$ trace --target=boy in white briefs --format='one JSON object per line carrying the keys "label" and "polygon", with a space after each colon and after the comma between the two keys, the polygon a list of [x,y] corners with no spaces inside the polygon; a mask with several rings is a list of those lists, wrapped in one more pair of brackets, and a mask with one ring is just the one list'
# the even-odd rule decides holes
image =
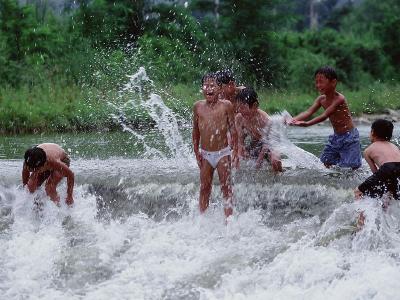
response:
{"label": "boy in white briefs", "polygon": [[[202,88],[205,99],[195,102],[193,110],[193,128],[192,137],[194,150],[197,162],[200,169],[200,189],[199,206],[201,214],[208,208],[212,185],[213,174],[215,169],[217,170],[224,199],[224,213],[227,218],[233,213],[232,200],[231,167],[231,157],[236,160],[237,154],[237,136],[234,121],[234,110],[231,102],[223,99],[219,100],[220,88],[216,80],[216,74],[211,73],[205,75],[202,79]],[[233,149],[229,146],[227,136],[229,131],[232,140]]]}

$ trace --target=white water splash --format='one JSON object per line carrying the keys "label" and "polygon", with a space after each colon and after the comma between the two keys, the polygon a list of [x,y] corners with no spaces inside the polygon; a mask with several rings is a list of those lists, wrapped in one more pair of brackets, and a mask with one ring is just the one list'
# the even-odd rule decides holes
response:
{"label": "white water splash", "polygon": [[173,158],[188,158],[192,156],[190,149],[184,140],[180,132],[177,118],[173,111],[166,105],[160,95],[154,92],[155,89],[153,81],[148,77],[144,68],[140,67],[137,73],[128,76],[129,80],[123,87],[119,94],[119,104],[110,103],[111,106],[119,112],[111,116],[121,125],[123,130],[132,134],[145,149],[145,156],[150,157],[155,156],[164,157],[163,151],[150,146],[146,141],[146,137],[138,130],[129,124],[126,115],[127,110],[136,111],[145,117],[150,117],[154,124],[154,128],[158,130],[164,140],[165,144]]}
{"label": "white water splash", "polygon": [[263,141],[268,145],[270,149],[286,156],[285,165],[294,168],[303,168],[312,169],[325,170],[324,166],[316,156],[294,145],[287,137],[287,122],[292,119],[291,115],[286,111],[283,112],[271,115],[269,125],[264,130],[264,136]]}

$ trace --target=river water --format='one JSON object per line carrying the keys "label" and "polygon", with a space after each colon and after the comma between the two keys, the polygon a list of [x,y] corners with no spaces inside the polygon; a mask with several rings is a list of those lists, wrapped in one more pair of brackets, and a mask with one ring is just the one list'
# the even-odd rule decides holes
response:
{"label": "river water", "polygon": [[[309,128],[288,128],[287,138],[300,148],[282,161],[286,172],[276,177],[267,166],[255,171],[251,163],[244,164],[234,175],[235,215],[225,226],[218,181],[214,184],[210,209],[200,217],[198,209],[199,179],[195,160],[190,151],[190,128],[182,128],[181,134],[184,150],[171,153],[160,133],[148,131],[142,134],[146,140],[146,146],[141,146],[130,132],[104,132],[75,135],[41,135],[0,137],[0,299],[328,299],[400,299],[397,289],[400,276],[400,205],[394,201],[384,213],[378,201],[370,199],[354,202],[352,191],[369,173],[367,165],[355,172],[343,170],[324,170],[316,158],[330,132],[330,127],[316,126]],[[76,175],[74,208],[55,207],[41,191],[31,195],[19,187],[23,153],[28,146],[47,141],[56,142],[68,150],[72,159],[71,167]],[[365,210],[367,218],[364,230],[355,233],[355,222],[358,210]],[[359,126],[363,149],[367,145],[369,127]],[[66,186],[64,181],[59,188],[61,196],[65,198]],[[158,150],[149,153],[145,147]]]}
{"label": "river water", "polygon": [[[199,215],[198,203],[199,187],[199,172],[191,149],[189,120],[178,117],[166,106],[144,69],[140,68],[136,74],[129,76],[116,101],[108,103],[116,112],[110,117],[122,127],[120,132],[94,132],[83,134],[67,134],[0,137],[0,299],[172,299],[400,299],[397,289],[400,276],[400,204],[394,200],[384,213],[379,201],[367,198],[355,203],[352,190],[370,174],[366,161],[358,171],[326,170],[316,158],[332,129],[326,125],[307,128],[285,128],[279,120],[282,116],[275,116],[271,139],[283,154],[284,174],[274,175],[267,164],[257,171],[253,162],[244,163],[233,173],[234,217],[225,224],[218,181],[215,177],[210,207],[204,215]],[[58,142],[72,158],[71,167],[75,174],[74,206],[69,209],[63,202],[60,208],[49,201],[42,189],[31,195],[21,187],[22,157],[27,147],[44,142]],[[139,131],[127,121],[131,112],[147,115],[152,121],[152,129]],[[356,233],[355,224],[359,211],[364,211],[366,218],[364,229]],[[359,126],[363,149],[368,143],[369,126]],[[64,180],[57,189],[63,199],[67,193]],[[394,136],[399,137],[398,125]]]}

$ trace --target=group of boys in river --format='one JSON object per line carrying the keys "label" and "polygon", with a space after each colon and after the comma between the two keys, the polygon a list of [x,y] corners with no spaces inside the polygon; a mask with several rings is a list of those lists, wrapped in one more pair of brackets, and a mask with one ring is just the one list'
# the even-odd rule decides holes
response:
{"label": "group of boys in river", "polygon": [[[227,219],[233,212],[233,198],[231,178],[232,167],[238,168],[242,159],[254,159],[256,168],[260,168],[265,158],[269,161],[274,172],[283,172],[279,149],[274,149],[268,141],[268,130],[271,120],[268,114],[260,109],[257,93],[250,87],[237,86],[231,70],[224,70],[202,76],[202,91],[205,99],[195,103],[193,109],[193,124],[192,139],[194,152],[200,171],[200,187],[199,206],[201,214],[208,209],[214,171],[217,170],[224,201],[224,212]],[[314,75],[316,88],[320,94],[309,109],[290,119],[283,120],[287,125],[304,127],[311,126],[329,119],[334,131],[324,148],[320,158],[321,162],[328,168],[334,165],[355,170],[361,166],[361,150],[359,134],[353,123],[350,111],[344,96],[336,91],[337,77],[334,68],[326,66],[317,69]],[[393,122],[380,119],[372,123],[370,135],[371,145],[365,149],[364,156],[373,174],[354,190],[355,198],[359,199],[365,195],[372,197],[382,197],[385,193],[396,199],[400,199],[400,149],[391,142],[393,130]],[[67,177],[67,191],[66,204],[73,205],[74,174],[69,167],[70,160],[66,152],[57,144],[45,143],[29,149],[25,152],[22,176],[23,185],[27,185],[28,189],[32,193],[46,181],[45,190],[52,201],[59,205],[60,199],[56,189],[62,178]],[[322,107],[324,112],[316,117],[308,119]]]}

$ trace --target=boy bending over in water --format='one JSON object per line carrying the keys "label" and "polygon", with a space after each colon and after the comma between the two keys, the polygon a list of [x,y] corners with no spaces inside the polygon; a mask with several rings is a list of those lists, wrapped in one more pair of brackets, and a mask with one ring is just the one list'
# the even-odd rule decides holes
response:
{"label": "boy bending over in water", "polygon": [[37,189],[47,180],[45,187],[46,192],[52,201],[59,205],[60,199],[56,189],[57,186],[64,177],[67,177],[67,193],[66,202],[69,206],[73,204],[73,196],[74,174],[69,167],[70,163],[70,159],[64,150],[59,145],[51,143],[43,143],[27,150],[24,156],[24,161],[22,173],[22,181],[24,186],[28,185],[28,189],[32,194]]}
{"label": "boy bending over in water", "polygon": [[[364,150],[364,156],[369,165],[373,175],[369,177],[360,185],[354,190],[355,198],[359,199],[365,195],[376,198],[376,197],[380,197],[389,192],[394,199],[400,200],[400,193],[399,189],[400,183],[400,151],[398,147],[390,142],[392,136],[393,128],[392,122],[383,119],[379,119],[374,121],[371,127],[370,138],[372,144]],[[358,231],[364,226],[365,218],[363,212],[361,212],[358,219],[357,223]],[[382,206],[385,210],[389,204],[387,200],[383,200]]]}
{"label": "boy bending over in water", "polygon": [[[306,111],[293,118],[289,125],[305,127],[319,123],[329,118],[335,133],[329,137],[329,140],[324,149],[320,159],[328,169],[332,165],[337,165],[340,167],[349,167],[357,170],[361,165],[361,154],[359,134],[353,123],[349,109],[344,96],[336,91],[337,77],[335,70],[331,67],[327,66],[318,69],[315,73],[315,85],[321,95],[317,98],[312,106]],[[321,115],[308,121],[304,121],[313,115],[321,106],[325,110]]]}
{"label": "boy bending over in water", "polygon": [[[235,159],[237,151],[237,137],[234,122],[233,104],[227,100],[219,100],[220,89],[217,83],[215,74],[206,74],[202,80],[202,88],[205,99],[199,101],[194,104],[193,127],[192,137],[194,150],[197,162],[200,169],[200,195],[199,202],[200,212],[202,213],[208,208],[212,185],[214,170],[217,169],[222,192],[224,199],[224,212],[226,217],[229,217],[233,212],[231,176],[231,154]],[[233,154],[229,145],[227,135],[229,131],[233,142]]]}
{"label": "boy bending over in water", "polygon": [[371,127],[370,138],[372,144],[365,149],[364,156],[369,165],[373,175],[368,178],[360,185],[356,188],[354,192],[357,199],[361,198],[363,195],[367,195],[371,197],[380,197],[389,191],[395,199],[400,199],[400,193],[399,189],[400,179],[400,151],[397,146],[390,142],[393,130],[393,123],[387,120],[379,119],[374,121]]}
{"label": "boy bending over in water", "polygon": [[[235,117],[235,123],[238,134],[238,156],[242,158],[252,158],[256,159],[256,168],[260,168],[265,157],[267,155],[275,172],[282,172],[282,164],[280,158],[280,154],[276,151],[272,151],[267,145],[265,139],[268,138],[264,135],[268,132],[267,127],[271,124],[267,113],[258,108],[259,105],[257,93],[251,88],[244,88],[237,94],[238,108],[238,113]],[[246,136],[250,138],[249,144],[245,145]]]}

